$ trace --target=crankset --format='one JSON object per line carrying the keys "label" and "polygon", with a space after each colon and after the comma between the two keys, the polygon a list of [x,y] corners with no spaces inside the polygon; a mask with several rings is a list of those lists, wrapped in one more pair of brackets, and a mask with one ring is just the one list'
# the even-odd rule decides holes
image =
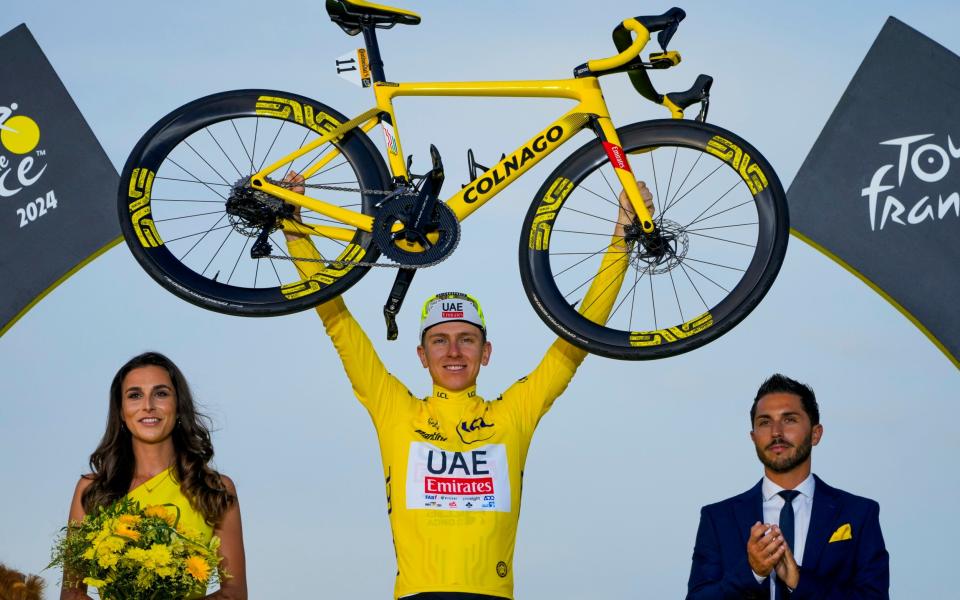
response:
{"label": "crankset", "polygon": [[412,219],[415,202],[402,196],[391,200],[380,208],[373,222],[373,238],[382,255],[406,267],[422,267],[432,265],[445,259],[451,254],[458,244],[460,234],[459,223],[454,213],[444,203],[436,202],[424,226],[415,229],[407,225]]}
{"label": "crankset", "polygon": [[437,149],[432,144],[430,150],[433,164],[433,168],[423,179],[416,194],[401,194],[387,199],[379,207],[373,223],[373,239],[382,255],[405,267],[417,268],[435,264],[447,258],[459,243],[460,231],[459,222],[454,212],[437,198],[444,179],[442,163]]}

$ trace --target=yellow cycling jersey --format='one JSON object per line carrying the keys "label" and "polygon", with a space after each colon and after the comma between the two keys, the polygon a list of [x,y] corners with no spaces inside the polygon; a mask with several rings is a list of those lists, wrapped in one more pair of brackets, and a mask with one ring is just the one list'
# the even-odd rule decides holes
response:
{"label": "yellow cycling jersey", "polygon": [[[390,519],[398,565],[395,598],[426,592],[463,592],[513,598],[513,555],[520,507],[522,475],[530,441],[540,419],[566,387],[587,353],[558,338],[537,367],[491,402],[477,395],[475,387],[456,392],[435,386],[430,396],[418,398],[384,367],[369,340],[339,297],[320,306],[316,308],[339,354],[356,396],[370,413],[378,435]],[[617,250],[605,254],[598,275],[580,306],[589,307],[585,315],[597,322],[606,322],[626,270],[627,256],[619,244]],[[289,242],[291,257],[319,257],[309,240]],[[306,276],[316,275],[320,263],[298,263]]]}

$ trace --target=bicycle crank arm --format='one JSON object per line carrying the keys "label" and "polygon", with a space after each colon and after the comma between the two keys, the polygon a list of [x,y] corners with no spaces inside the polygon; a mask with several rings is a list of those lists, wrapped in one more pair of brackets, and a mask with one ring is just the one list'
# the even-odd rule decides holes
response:
{"label": "bicycle crank arm", "polygon": [[427,176],[420,194],[420,200],[417,211],[409,228],[417,232],[421,231],[426,223],[432,216],[437,199],[445,177],[441,157],[436,147],[431,143],[430,151],[433,167]]}
{"label": "bicycle crank arm", "polygon": [[391,341],[396,340],[398,336],[398,327],[396,323],[396,315],[398,314],[413,278],[416,273],[416,269],[402,268],[398,270],[395,280],[383,309],[387,330],[387,339]]}

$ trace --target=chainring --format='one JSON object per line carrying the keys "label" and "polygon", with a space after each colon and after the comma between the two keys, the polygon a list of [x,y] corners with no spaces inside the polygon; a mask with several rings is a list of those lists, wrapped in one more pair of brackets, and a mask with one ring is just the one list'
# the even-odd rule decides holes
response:
{"label": "chainring", "polygon": [[441,202],[436,202],[430,221],[424,232],[431,244],[425,249],[421,244],[407,241],[401,232],[394,234],[393,229],[398,222],[403,225],[412,220],[412,215],[416,202],[416,196],[399,196],[384,204],[378,211],[373,223],[373,239],[382,255],[403,266],[418,267],[435,264],[449,257],[457,246],[460,238],[460,226],[457,217],[447,205]]}

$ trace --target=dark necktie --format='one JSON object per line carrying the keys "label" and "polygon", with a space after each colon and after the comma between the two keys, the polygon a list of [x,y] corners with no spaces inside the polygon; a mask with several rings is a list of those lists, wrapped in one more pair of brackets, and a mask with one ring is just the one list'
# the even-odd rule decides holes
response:
{"label": "dark necktie", "polygon": [[[795,490],[783,490],[778,493],[784,500],[784,504],[781,510],[779,518],[779,527],[787,544],[792,554],[794,550],[795,516],[792,501],[801,493]],[[778,579],[776,583],[777,599],[788,598],[788,591],[785,584]]]}

